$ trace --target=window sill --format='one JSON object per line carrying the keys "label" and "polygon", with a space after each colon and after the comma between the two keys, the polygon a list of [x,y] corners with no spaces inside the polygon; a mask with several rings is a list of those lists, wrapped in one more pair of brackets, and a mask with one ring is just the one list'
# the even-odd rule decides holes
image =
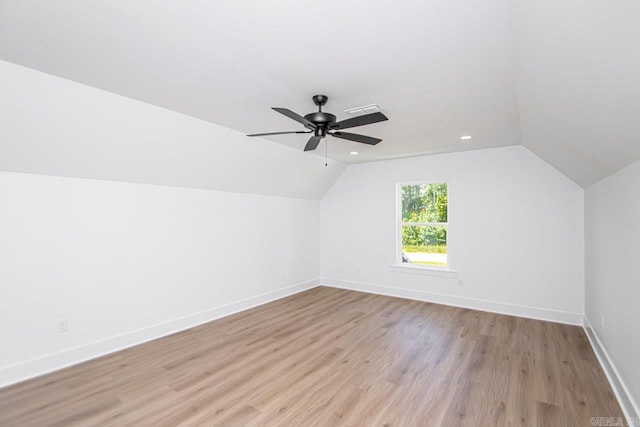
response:
{"label": "window sill", "polygon": [[428,275],[442,277],[455,278],[457,275],[457,271],[446,267],[440,267],[418,266],[405,263],[400,264],[394,264],[390,265],[391,270],[395,272],[414,274]]}

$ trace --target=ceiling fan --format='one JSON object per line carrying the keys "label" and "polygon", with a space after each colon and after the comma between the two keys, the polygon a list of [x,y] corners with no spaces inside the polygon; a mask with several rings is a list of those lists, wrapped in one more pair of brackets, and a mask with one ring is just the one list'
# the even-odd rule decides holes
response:
{"label": "ceiling fan", "polygon": [[308,151],[315,150],[319,144],[322,138],[328,135],[338,138],[371,145],[375,145],[382,141],[381,139],[363,135],[343,132],[341,130],[370,124],[388,120],[386,116],[380,112],[371,113],[355,117],[337,122],[335,115],[322,111],[322,107],[328,102],[328,97],[324,95],[316,95],[312,97],[314,104],[318,106],[318,111],[302,116],[288,109],[284,108],[272,107],[272,109],[304,125],[307,131],[295,131],[275,132],[254,134],[246,135],[251,137],[287,134],[304,134],[313,133],[313,135],[306,144],[304,151]]}

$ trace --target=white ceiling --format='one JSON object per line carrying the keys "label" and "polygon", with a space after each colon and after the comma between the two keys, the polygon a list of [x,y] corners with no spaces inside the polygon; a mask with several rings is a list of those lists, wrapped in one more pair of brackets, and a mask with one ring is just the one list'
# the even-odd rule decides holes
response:
{"label": "white ceiling", "polygon": [[[300,129],[296,123],[270,110],[270,106],[287,107],[303,115],[314,110],[310,96],[320,92],[330,97],[326,110],[346,119],[343,109],[378,102],[390,121],[351,130],[384,139],[375,147],[333,139],[328,146],[330,158],[352,162],[518,144],[523,144],[580,184],[585,186],[640,158],[640,2],[636,0],[597,1],[593,0],[534,1],[474,0],[439,1],[423,0],[388,1],[334,0],[315,2],[296,0],[138,1],[70,1],[0,0],[0,58],[45,72],[154,104],[246,133]],[[285,135],[271,140],[302,149],[307,139],[304,135]],[[462,142],[459,136],[473,134],[472,141]],[[361,154],[348,156],[353,149]]]}

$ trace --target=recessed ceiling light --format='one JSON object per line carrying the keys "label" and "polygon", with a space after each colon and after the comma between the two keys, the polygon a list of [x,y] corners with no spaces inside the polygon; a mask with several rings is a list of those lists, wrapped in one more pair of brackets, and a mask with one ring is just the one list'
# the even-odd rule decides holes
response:
{"label": "recessed ceiling light", "polygon": [[460,139],[463,140],[468,140],[472,139],[472,136],[468,135],[464,135],[466,136],[461,136]]}
{"label": "recessed ceiling light", "polygon": [[348,154],[353,155],[357,155],[360,153],[356,151],[352,151]]}

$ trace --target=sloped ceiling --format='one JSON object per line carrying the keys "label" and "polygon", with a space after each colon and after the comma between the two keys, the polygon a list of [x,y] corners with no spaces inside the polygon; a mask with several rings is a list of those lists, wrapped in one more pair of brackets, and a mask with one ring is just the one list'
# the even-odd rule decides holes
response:
{"label": "sloped ceiling", "polygon": [[[302,114],[315,110],[310,97],[319,92],[331,97],[325,109],[345,119],[344,109],[378,102],[391,121],[358,128],[358,132],[383,138],[383,142],[374,147],[333,139],[328,146],[328,156],[346,163],[519,144],[523,144],[584,187],[640,158],[640,4],[637,0],[599,1],[547,1],[467,0],[447,1],[411,0],[399,2],[354,0],[313,2],[296,0],[204,1],[44,1],[0,0],[0,59],[25,66],[189,115],[244,133],[299,129],[296,123],[270,110],[271,106],[287,107]],[[272,141],[302,149],[306,138],[297,135],[272,137]],[[463,143],[459,136],[470,134],[474,139]],[[361,153],[357,156],[347,154],[354,149]]]}
{"label": "sloped ceiling", "polygon": [[169,186],[314,199],[321,199],[346,166],[343,162],[329,161],[325,167],[325,159],[266,140],[254,140],[234,130],[155,106],[0,60],[0,171],[16,172]]}
{"label": "sloped ceiling", "polygon": [[522,140],[523,144],[581,185],[586,186],[639,159],[640,153],[640,0],[600,1],[563,0],[559,1],[513,1],[512,6],[512,24],[514,36],[517,88]]}

